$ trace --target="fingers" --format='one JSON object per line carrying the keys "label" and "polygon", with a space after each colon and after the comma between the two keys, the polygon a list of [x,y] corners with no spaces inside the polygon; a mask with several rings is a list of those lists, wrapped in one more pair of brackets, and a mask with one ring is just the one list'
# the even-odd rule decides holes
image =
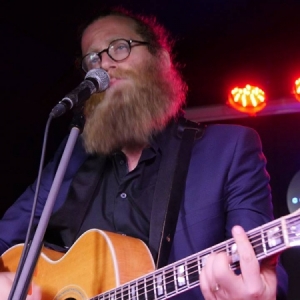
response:
{"label": "fingers", "polygon": [[232,230],[232,234],[235,240],[237,247],[238,254],[240,259],[240,266],[244,285],[250,290],[255,288],[259,294],[265,287],[264,283],[261,279],[260,274],[260,266],[252,246],[248,239],[246,234],[242,227],[238,226],[234,226]]}
{"label": "fingers", "polygon": [[[229,268],[230,259],[225,252],[220,253],[212,253],[207,257],[205,261],[205,265],[201,272],[200,277],[200,287],[203,294],[206,300],[209,299],[227,299],[226,296],[228,293],[228,284],[232,283],[235,277],[233,273]],[[234,290],[234,285],[229,288]]]}
{"label": "fingers", "polygon": [[[8,272],[0,272],[0,300],[7,300],[9,296],[13,282],[15,275],[14,273]],[[33,283],[31,293],[26,298],[26,300],[38,300],[42,299],[41,289],[37,286],[34,284]]]}
{"label": "fingers", "polygon": [[14,274],[7,272],[1,272],[0,275],[0,288],[1,286],[0,300],[7,300],[11,289],[11,286],[13,282]]}
{"label": "fingers", "polygon": [[200,277],[200,287],[203,295],[206,300],[216,299],[215,295],[214,294],[214,288],[212,288],[212,284],[217,284],[214,280],[213,275],[213,271],[212,273],[213,267],[214,259],[216,255],[217,254],[213,253],[206,258],[205,263],[205,267],[201,270]]}
{"label": "fingers", "polygon": [[210,254],[205,261],[205,265],[201,271],[200,276],[200,288],[206,300],[225,299],[257,299],[262,300],[271,299],[275,299],[276,295],[276,274],[275,269],[277,257],[273,257],[264,261],[260,265],[258,261],[252,246],[244,230],[239,226],[235,226],[232,230],[233,237],[235,241],[237,251],[236,255],[238,255],[241,271],[241,275],[236,275],[230,266],[231,258],[227,253],[223,252]]}
{"label": "fingers", "polygon": [[242,227],[238,226],[234,226],[232,230],[232,234],[235,240],[237,247],[240,260],[241,275],[242,283],[246,292],[248,296],[257,299],[276,299],[276,286],[277,281],[275,268],[277,259],[278,257],[276,256],[263,261],[259,264],[252,246],[245,232]]}
{"label": "fingers", "polygon": [[42,299],[42,295],[40,287],[36,286],[38,285],[32,284],[32,293],[26,297],[26,300],[38,300]]}

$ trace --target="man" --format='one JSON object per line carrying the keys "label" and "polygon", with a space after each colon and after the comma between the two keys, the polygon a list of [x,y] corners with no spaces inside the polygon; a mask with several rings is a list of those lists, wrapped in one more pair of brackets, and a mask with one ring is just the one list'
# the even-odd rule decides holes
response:
{"label": "man", "polygon": [[[186,87],[171,57],[171,44],[165,31],[154,19],[136,16],[121,10],[116,10],[100,16],[89,24],[83,31],[81,42],[82,56],[82,68],[86,72],[94,68],[101,68],[107,71],[110,77],[110,85],[106,91],[93,95],[87,102],[84,109],[86,121],[83,132],[76,145],[56,202],[46,235],[46,243],[68,249],[87,229],[96,228],[138,238],[148,245],[155,260],[158,256],[158,251],[151,243],[151,235],[156,206],[154,196],[158,195],[161,167],[174,153],[169,141],[178,140],[176,134],[181,118],[181,108],[185,101]],[[258,135],[252,129],[230,125],[212,125],[205,128],[204,134],[195,140],[188,170],[183,197],[168,262],[173,262],[213,246],[231,237],[231,231],[236,243],[240,260],[241,273],[237,274],[227,267],[231,259],[223,252],[212,253],[205,258],[205,263],[200,273],[200,286],[177,295],[175,299],[257,299],[270,300],[276,298],[276,286],[280,296],[284,297],[286,285],[284,272],[279,264],[276,282],[276,258],[267,259],[259,263],[244,231],[252,229],[272,220],[272,209],[268,175],[265,169],[266,162],[261,150],[261,145]],[[2,253],[15,244],[24,241],[35,187],[34,183],[6,213],[0,223],[0,252]],[[53,159],[44,170],[35,221],[37,223],[48,194],[64,146],[64,142]]]}

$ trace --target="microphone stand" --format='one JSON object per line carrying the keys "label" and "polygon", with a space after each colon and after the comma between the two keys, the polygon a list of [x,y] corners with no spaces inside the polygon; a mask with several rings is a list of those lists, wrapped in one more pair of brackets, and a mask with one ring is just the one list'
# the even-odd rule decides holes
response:
{"label": "microphone stand", "polygon": [[34,269],[36,265],[42,247],[44,235],[50,218],[55,201],[63,179],[72,153],[76,142],[81,130],[83,122],[83,117],[78,112],[74,117],[71,126],[72,127],[66,145],[55,176],[47,199],[44,208],[31,244],[25,261],[16,286],[14,293],[10,299],[15,300],[21,300],[26,298],[28,291],[29,285],[33,275]]}

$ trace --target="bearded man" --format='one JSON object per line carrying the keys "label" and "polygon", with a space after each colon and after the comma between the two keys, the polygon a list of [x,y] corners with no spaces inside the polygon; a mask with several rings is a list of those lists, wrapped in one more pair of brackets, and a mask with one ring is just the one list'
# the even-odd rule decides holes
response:
{"label": "bearded man", "polygon": [[[137,16],[123,10],[113,10],[96,18],[84,28],[81,41],[82,67],[85,72],[95,68],[102,68],[110,75],[110,83],[108,89],[91,97],[86,103],[84,113],[86,121],[82,134],[78,140],[58,196],[45,238],[49,246],[69,249],[87,231],[94,228],[140,239],[148,246],[155,262],[160,258],[160,249],[152,243],[153,231],[161,238],[163,228],[156,229],[156,216],[164,216],[157,208],[159,204],[155,198],[162,196],[163,181],[176,175],[167,172],[176,170],[168,165],[172,157],[177,153],[173,146],[179,144],[178,129],[183,118],[181,109],[185,103],[187,88],[171,55],[172,43],[165,29],[152,18]],[[262,152],[260,139],[254,130],[240,126],[228,125],[209,125],[193,143],[192,153],[189,161],[186,178],[167,187],[176,191],[177,186],[184,187],[174,235],[169,236],[173,246],[164,261],[172,263],[225,241],[233,236],[235,242],[230,253],[238,255],[241,271],[237,274],[227,265],[233,262],[226,251],[214,251],[198,264],[192,281],[184,263],[178,266],[174,275],[174,291],[170,292],[171,286],[159,275],[152,285],[147,299],[160,299],[172,296],[177,299],[258,299],[269,300],[284,297],[286,292],[286,279],[284,271],[274,257],[259,262],[244,230],[249,230],[273,220],[271,198],[265,157]],[[31,205],[36,184],[32,184],[6,213],[0,223],[0,252],[2,253],[14,244],[24,241]],[[44,170],[35,220],[37,224],[46,200],[64,146],[64,142],[53,159]],[[145,299],[138,283],[125,291],[124,299]],[[200,276],[200,286],[190,287],[195,280]],[[107,299],[115,299],[115,294],[110,294]],[[163,196],[159,201],[164,202]]]}
{"label": "bearded man", "polygon": [[[102,18],[92,24],[85,30],[82,40],[82,51],[87,54],[83,57],[82,64],[85,71],[102,66],[110,76],[110,84],[109,89],[99,94],[94,94],[86,104],[85,113],[87,120],[84,128],[83,137],[87,151],[91,153],[110,154],[114,151],[122,149],[127,153],[140,152],[149,142],[149,138],[163,129],[172,117],[176,116],[185,101],[185,96],[187,88],[180,75],[171,61],[167,48],[167,40],[165,48],[161,48],[157,40],[141,41],[142,37],[137,33],[133,34],[132,29],[133,25],[132,20],[119,16],[112,18]],[[94,50],[104,49],[103,45],[107,46],[107,40],[109,44],[106,53],[102,52],[101,56],[96,55],[97,60],[95,63]],[[109,35],[99,31],[99,27],[105,26],[111,28]],[[114,56],[120,55],[120,47],[127,57],[115,60]],[[120,22],[115,22],[116,18]]]}

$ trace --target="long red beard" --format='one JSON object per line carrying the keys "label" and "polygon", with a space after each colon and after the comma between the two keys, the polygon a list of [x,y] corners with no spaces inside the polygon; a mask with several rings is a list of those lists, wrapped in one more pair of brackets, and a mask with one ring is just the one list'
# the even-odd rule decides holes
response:
{"label": "long red beard", "polygon": [[138,70],[130,71],[126,70],[115,72],[110,75],[117,78],[130,78],[130,82],[121,83],[121,87],[114,87],[110,90],[101,93],[95,94],[87,101],[85,108],[86,123],[82,134],[86,151],[89,153],[108,154],[119,149],[125,148],[134,150],[149,143],[152,135],[162,130],[170,119],[176,115],[185,101],[186,85],[182,80],[177,70],[172,69],[166,72],[161,68],[159,63],[154,59]]}

